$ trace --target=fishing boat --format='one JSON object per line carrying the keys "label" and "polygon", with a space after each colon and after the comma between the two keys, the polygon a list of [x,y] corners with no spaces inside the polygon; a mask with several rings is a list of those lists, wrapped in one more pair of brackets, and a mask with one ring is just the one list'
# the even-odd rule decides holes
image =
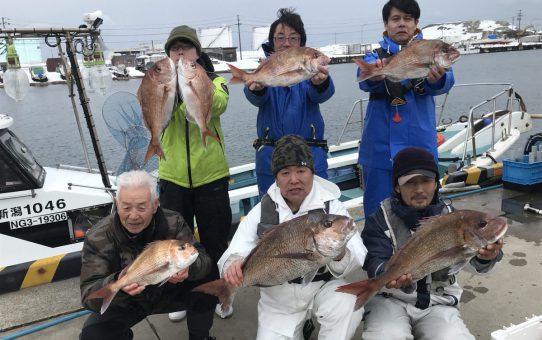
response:
{"label": "fishing boat", "polygon": [[48,78],[46,74],[45,70],[43,66],[31,66],[29,70],[31,78],[33,81],[43,83],[48,81]]}
{"label": "fishing boat", "polygon": [[112,74],[113,78],[111,79],[116,80],[129,80],[130,76],[126,67],[124,64],[119,65],[115,66],[110,66],[109,69]]}
{"label": "fishing boat", "polygon": [[[57,46],[64,65],[68,65],[61,46],[65,45],[71,71],[69,74],[76,86],[78,95],[73,95],[73,89],[69,89],[78,129],[85,152],[87,168],[65,165],[54,167],[42,167],[31,151],[10,129],[14,118],[4,114],[0,115],[0,247],[2,254],[0,258],[0,293],[11,291],[68,277],[77,276],[80,270],[80,251],[86,230],[112,211],[114,198],[113,178],[105,167],[100,146],[78,63],[75,58],[76,44],[84,44],[84,39],[88,39],[92,46],[99,35],[99,31],[95,26],[90,28],[34,29],[0,29],[0,40],[8,36],[16,38],[57,36],[59,42]],[[80,102],[91,138],[94,152],[99,169],[97,170],[91,168],[75,101],[78,96]],[[32,273],[32,279],[22,280],[28,273]]]}

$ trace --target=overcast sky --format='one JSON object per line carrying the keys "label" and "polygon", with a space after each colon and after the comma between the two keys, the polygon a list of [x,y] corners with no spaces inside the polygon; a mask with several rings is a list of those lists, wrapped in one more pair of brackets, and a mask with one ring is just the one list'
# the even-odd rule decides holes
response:
{"label": "overcast sky", "polygon": [[[236,0],[153,0],[149,1],[99,0],[56,0],[52,1],[36,0],[2,0],[1,15],[7,28],[53,26],[74,27],[82,23],[82,14],[99,10],[103,12],[104,23],[101,27],[105,42],[110,48],[135,47],[142,43],[159,42],[163,43],[172,27],[181,24],[187,24],[196,28],[214,27],[224,25],[232,25],[235,46],[238,40],[237,15],[241,23],[241,41],[243,50],[251,49],[251,34],[253,27],[268,25],[276,19],[277,9],[281,7],[294,7],[303,19],[308,38],[307,46],[319,47],[336,43],[376,42],[382,34],[381,9],[386,0],[292,0],[288,1]],[[504,20],[517,25],[520,9],[522,14],[521,27],[532,25],[542,31],[542,0],[418,0],[421,10],[420,27],[430,24],[436,23],[483,19]]]}

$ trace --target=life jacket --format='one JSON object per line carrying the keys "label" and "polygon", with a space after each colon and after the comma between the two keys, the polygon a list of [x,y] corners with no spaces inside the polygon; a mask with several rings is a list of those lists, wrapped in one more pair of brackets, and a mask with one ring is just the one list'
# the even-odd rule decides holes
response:
{"label": "life jacket", "polygon": [[[279,214],[277,210],[277,204],[272,200],[270,196],[266,193],[262,198],[260,203],[261,213],[260,221],[257,227],[257,234],[260,239],[267,230],[279,224]],[[334,276],[327,270],[326,266],[319,267],[319,269],[312,281],[312,282],[319,281],[328,281]],[[330,202],[326,200],[324,209],[315,209],[308,212],[308,214],[321,213],[329,214],[329,206]],[[291,283],[302,283],[302,277],[299,277],[287,282]]]}
{"label": "life jacket", "polygon": [[[430,298],[430,292],[435,291],[440,293],[444,291],[444,287],[454,284],[456,282],[456,278],[454,274],[448,274],[449,268],[444,268],[435,272],[416,282],[417,286],[416,290],[418,294],[418,299],[416,303],[417,308],[425,309],[429,306]],[[395,254],[408,240],[412,234],[410,230],[399,216],[393,212],[390,199],[385,199],[381,204],[383,215],[389,231],[389,237],[392,243],[393,249]],[[453,211],[450,205],[445,204],[440,214],[443,215]],[[455,296],[449,295],[453,301],[451,305],[457,305],[459,302]]]}
{"label": "life jacket", "polygon": [[[404,85],[399,82],[393,82],[386,78],[384,80],[387,92],[386,94],[380,93],[370,93],[370,99],[374,100],[377,99],[388,99],[393,106],[398,106],[406,104],[405,96],[409,91],[413,89],[415,94],[421,95],[425,95],[425,90],[422,84],[423,84],[424,78],[411,79],[408,84]],[[393,56],[381,47],[372,51],[378,54],[380,59],[389,58]]]}

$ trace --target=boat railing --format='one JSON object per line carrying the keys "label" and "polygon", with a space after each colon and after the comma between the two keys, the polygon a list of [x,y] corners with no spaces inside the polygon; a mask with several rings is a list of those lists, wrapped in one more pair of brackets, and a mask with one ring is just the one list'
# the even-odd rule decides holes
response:
{"label": "boat railing", "polygon": [[361,125],[361,134],[363,134],[364,109],[363,107],[364,103],[366,103],[370,100],[367,98],[363,98],[365,99],[359,99],[354,102],[345,122],[345,123],[340,134],[336,145],[340,145],[341,143],[342,137],[343,137],[347,127],[351,122],[350,121],[353,115],[355,109],[359,106],[360,119]]}
{"label": "boat railing", "polygon": [[[520,97],[514,98],[514,94],[513,85],[509,83],[469,83],[465,84],[457,84],[452,88],[480,86],[505,86],[504,89],[478,103],[470,108],[467,120],[469,126],[465,138],[461,162],[464,164],[467,154],[469,138],[471,139],[472,151],[472,160],[475,161],[477,156],[476,149],[475,111],[482,107],[487,108],[489,105],[491,114],[491,143],[488,151],[495,151],[495,130],[497,107],[497,100],[503,96],[507,95],[508,97],[506,103],[506,112],[511,113],[512,111],[513,102],[517,101],[520,108],[524,110]],[[512,125],[512,115],[508,113],[508,127],[504,132],[502,139],[505,140],[511,135]],[[442,121],[442,117],[448,96],[451,91],[450,91],[444,96],[443,103],[439,106],[440,110],[439,121]]]}
{"label": "boat railing", "polygon": [[[58,169],[68,170],[72,170],[90,173],[99,174],[101,173],[99,169],[84,167],[71,165],[63,164],[60,163],[56,165],[57,170]],[[115,172],[108,170],[107,173],[109,176],[113,176]]]}

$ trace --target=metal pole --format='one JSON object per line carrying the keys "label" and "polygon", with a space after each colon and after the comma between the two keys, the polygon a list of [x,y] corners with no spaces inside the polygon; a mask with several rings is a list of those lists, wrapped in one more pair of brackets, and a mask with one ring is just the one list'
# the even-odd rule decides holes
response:
{"label": "metal pole", "polygon": [[87,124],[90,136],[97,160],[98,165],[102,178],[103,183],[106,188],[110,188],[111,184],[108,176],[106,167],[100,145],[88,99],[82,80],[82,78],[76,58],[73,52],[75,50],[73,42],[73,38],[71,32],[66,32],[66,40],[67,54],[71,64],[71,73],[77,87],[80,101]]}
{"label": "metal pole", "polygon": [[87,147],[84,138],[82,128],[79,117],[77,107],[75,101],[75,95],[73,89],[74,82],[73,81],[71,70],[67,70],[66,61],[60,40],[59,38],[58,45],[59,55],[61,59],[62,65],[66,79],[69,92],[69,96],[71,100],[72,106],[80,136],[87,165],[89,172],[93,171],[92,170],[89,157]]}
{"label": "metal pole", "polygon": [[242,60],[242,51],[241,42],[240,25],[241,25],[239,19],[239,15],[237,15],[237,21],[238,31],[239,47],[240,56],[240,60]]}

